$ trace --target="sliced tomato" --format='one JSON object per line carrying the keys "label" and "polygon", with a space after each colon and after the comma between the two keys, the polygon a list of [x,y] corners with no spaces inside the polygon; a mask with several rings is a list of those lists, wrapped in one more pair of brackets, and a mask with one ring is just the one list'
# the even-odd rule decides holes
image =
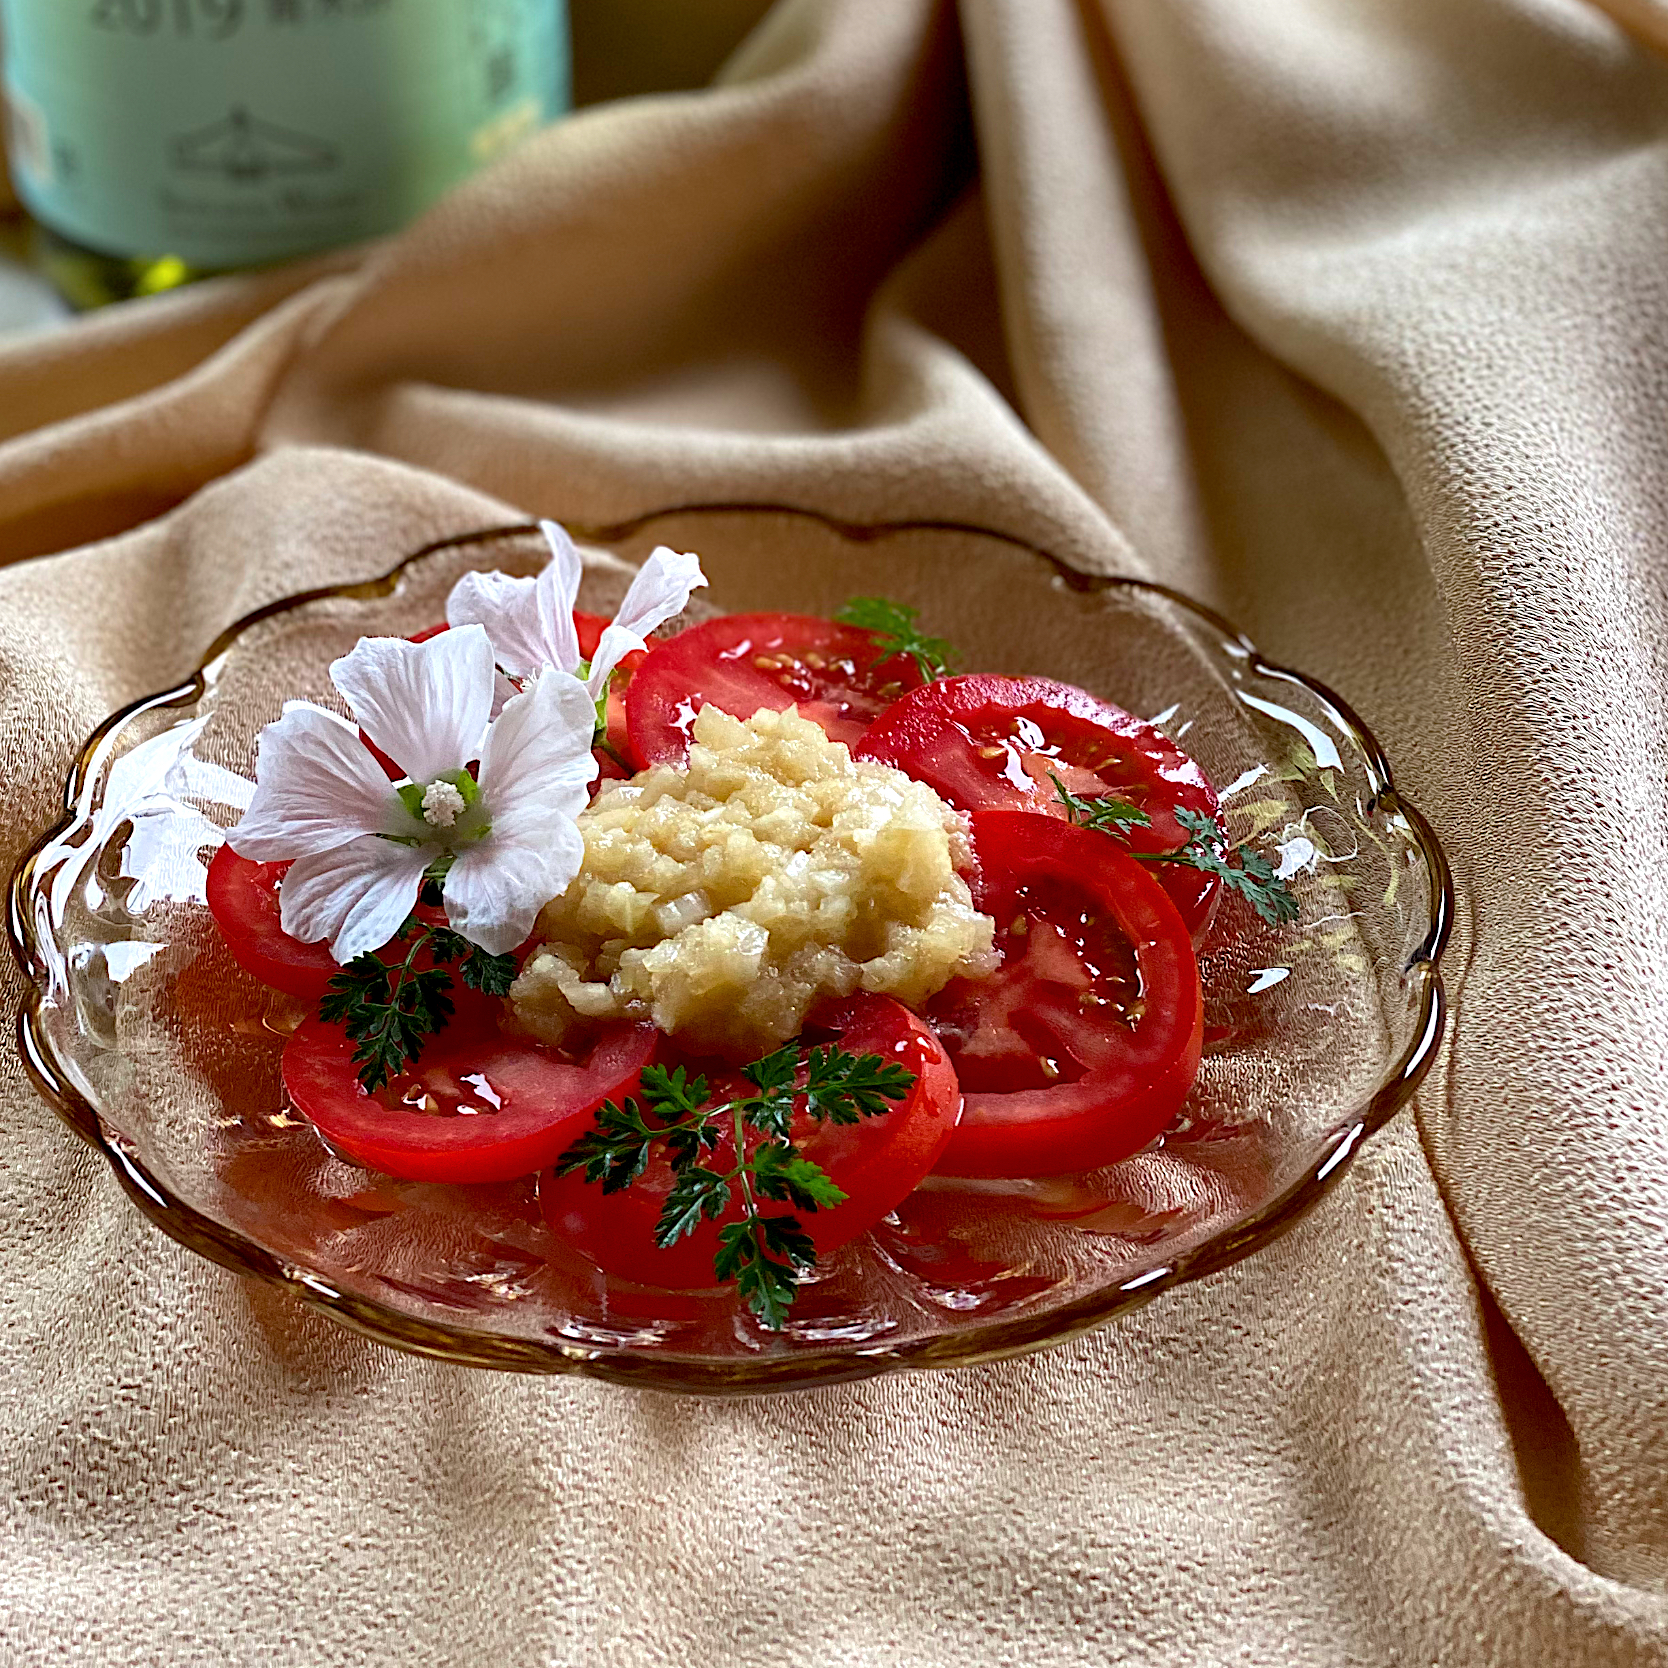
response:
{"label": "sliced tomato", "polygon": [[239,856],[229,844],[222,844],[211,860],[206,875],[206,903],[237,965],[264,983],[311,1004],[323,995],[330,978],[340,971],[325,942],[305,943],[283,931],[280,919],[279,885],[289,863],[261,863]]}
{"label": "sliced tomato", "polygon": [[[340,970],[325,941],[307,943],[285,932],[281,924],[280,886],[291,863],[260,863],[240,856],[224,843],[209,864],[205,892],[207,904],[237,964],[265,983],[310,1003],[322,996],[329,981]],[[421,922],[435,927],[448,924],[443,908],[419,903],[413,912]],[[414,963],[420,968],[432,966],[432,957],[423,949]]]}
{"label": "sliced tomato", "polygon": [[987,981],[956,980],[929,1003],[927,1015],[955,1065],[965,1099],[965,1112],[937,1168],[941,1173],[974,1177],[1032,1176],[1096,1169],[1140,1149],[1173,1120],[1195,1079],[1201,1055],[1203,1007],[1199,973],[1188,930],[1170,899],[1146,868],[1102,834],[1058,819],[1019,811],[975,811],[971,820],[980,866],[976,901],[995,918],[1003,965]]}
{"label": "sliced tomato", "polygon": [[[1155,852],[1177,849],[1189,838],[1174,814],[1181,809],[1216,818],[1219,800],[1200,766],[1155,727],[1073,685],[1042,679],[977,674],[938,680],[903,697],[884,714],[853,749],[854,756],[890,764],[921,780],[965,812],[1007,806],[1067,818],[1053,780],[1080,798],[1117,797],[1133,803],[1151,819],[1150,825],[1129,830],[1132,849]],[[1160,867],[1158,877],[1196,937],[1202,934],[1217,903],[1221,880],[1180,864]]]}
{"label": "sliced tomato", "polygon": [[630,1095],[644,1066],[652,1062],[663,1039],[652,1025],[619,1023],[603,1028],[581,1053],[568,1053],[499,1033],[495,1022],[499,1004],[459,989],[457,1014],[449,1026],[430,1041],[414,1067],[372,1094],[359,1083],[352,1044],[342,1026],[313,1018],[299,1027],[283,1050],[283,1081],[293,1104],[341,1155],[366,1167],[408,1180],[459,1183],[504,1181],[547,1167],[581,1133],[604,1100]]}
{"label": "sliced tomato", "polygon": [[745,720],[761,709],[782,710],[793,704],[839,742],[854,743],[895,699],[923,683],[921,672],[907,656],[879,654],[870,632],[812,616],[769,613],[721,616],[654,644],[632,679],[626,695],[627,730],[634,752],[644,765],[685,761],[697,712],[708,703]]}
{"label": "sliced tomato", "polygon": [[[775,1201],[766,1205],[765,1215],[795,1215],[821,1254],[848,1242],[893,1210],[933,1166],[952,1133],[961,1104],[955,1074],[933,1032],[916,1016],[891,998],[864,994],[820,1011],[808,1042],[830,1034],[850,1053],[874,1053],[908,1068],[917,1081],[907,1099],[888,1111],[850,1125],[815,1121],[801,1111],[794,1119],[790,1136],[803,1155],[819,1164],[849,1197],[837,1206],[809,1213]],[[610,1274],[645,1285],[694,1290],[719,1284],[713,1270],[721,1225],[739,1218],[739,1205],[664,1250],[654,1243],[654,1230],[674,1177],[663,1145],[657,1145],[645,1173],[626,1188],[609,1195],[579,1172],[541,1177],[541,1202],[552,1231]],[[706,1168],[726,1170],[735,1165],[734,1131],[726,1131],[718,1147],[702,1160]],[[736,1078],[712,1077],[712,1103],[752,1088]]]}

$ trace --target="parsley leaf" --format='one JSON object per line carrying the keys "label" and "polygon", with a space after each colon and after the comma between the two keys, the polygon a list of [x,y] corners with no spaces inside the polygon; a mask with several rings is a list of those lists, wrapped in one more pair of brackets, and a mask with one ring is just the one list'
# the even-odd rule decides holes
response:
{"label": "parsley leaf", "polygon": [[[558,1157],[556,1174],[581,1173],[608,1193],[621,1190],[643,1175],[656,1142],[666,1147],[674,1176],[654,1228],[656,1245],[669,1248],[701,1225],[740,1212],[720,1227],[713,1266],[719,1281],[734,1282],[741,1299],[767,1328],[780,1329],[795,1295],[797,1275],[815,1266],[815,1247],[796,1215],[764,1214],[760,1201],[785,1204],[807,1214],[841,1204],[848,1197],[821,1166],[804,1155],[789,1138],[795,1113],[802,1110],[817,1122],[855,1123],[909,1097],[916,1078],[905,1067],[876,1055],[855,1055],[830,1045],[805,1050],[792,1043],[743,1067],[740,1075],[753,1091],[710,1103],[711,1087],[704,1076],[690,1077],[684,1067],[647,1066],[640,1077],[640,1101],[605,1102],[591,1128]],[[723,1144],[729,1137],[728,1155],[714,1168],[699,1162]]]}
{"label": "parsley leaf", "polygon": [[331,978],[318,1010],[322,1019],[343,1024],[349,1038],[357,1045],[353,1057],[360,1081],[368,1091],[375,1091],[421,1053],[426,1037],[444,1027],[454,1012],[451,975],[441,966],[417,971],[412,964],[421,938],[399,966],[390,966],[371,953],[359,956]]}
{"label": "parsley leaf", "polygon": [[489,996],[507,997],[518,972],[512,954],[491,955],[477,946],[472,947],[460,966],[460,973],[466,985]]}
{"label": "parsley leaf", "polygon": [[[1298,919],[1300,904],[1264,855],[1245,846],[1230,849],[1223,828],[1213,817],[1180,807],[1174,816],[1189,838],[1181,847],[1165,852],[1129,852],[1135,859],[1148,864],[1172,863],[1187,866],[1215,876],[1244,899],[1265,922],[1276,926]],[[1084,798],[1071,794],[1051,772],[1058,798],[1073,822],[1126,841],[1130,827],[1150,826],[1151,818],[1136,806],[1113,796]]]}
{"label": "parsley leaf", "polygon": [[723,1226],[714,1265],[720,1280],[734,1280],[742,1299],[767,1329],[780,1330],[798,1290],[794,1272],[815,1266],[815,1247],[794,1216],[762,1218],[756,1216]]}
{"label": "parsley leaf", "polygon": [[645,1097],[658,1114],[664,1117],[683,1118],[701,1112],[709,1093],[708,1080],[703,1076],[689,1077],[685,1068],[680,1065],[670,1071],[659,1065],[651,1065],[643,1069],[641,1083]]}
{"label": "parsley leaf", "polygon": [[948,675],[956,659],[956,652],[948,641],[922,634],[916,623],[919,611],[882,597],[857,597],[849,600],[834,616],[837,621],[867,631],[885,658],[901,654],[911,657],[926,682]]}
{"label": "parsley leaf", "polygon": [[430,952],[438,963],[461,962],[459,970],[465,984],[490,996],[506,997],[518,971],[512,954],[492,955],[449,928],[432,927],[427,929]]}
{"label": "parsley leaf", "polygon": [[800,1052],[797,1046],[790,1043],[781,1049],[763,1056],[742,1068],[741,1075],[754,1085],[765,1098],[776,1096],[793,1084],[800,1062]]}
{"label": "parsley leaf", "polygon": [[754,1158],[752,1179],[754,1187],[761,1196],[790,1204],[807,1211],[829,1208],[844,1202],[848,1197],[819,1165],[803,1156],[788,1143],[761,1146]]}

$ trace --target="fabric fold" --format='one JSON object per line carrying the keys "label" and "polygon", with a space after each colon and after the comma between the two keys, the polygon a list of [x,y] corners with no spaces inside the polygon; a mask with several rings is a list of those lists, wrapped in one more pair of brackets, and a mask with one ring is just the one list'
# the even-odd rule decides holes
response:
{"label": "fabric fold", "polygon": [[[1668,1663],[1668,900],[1661,806],[1668,655],[1662,391],[1668,384],[1668,63],[1584,0],[1291,0],[1277,8],[1213,0],[782,0],[711,88],[612,103],[543,134],[382,245],[114,311],[62,335],[0,346],[0,863],[54,817],[73,750],[105,712],[185,674],[229,620],[292,590],[375,574],[431,538],[532,515],[599,523],[689,501],[773,500],[861,519],[960,518],[1038,541],[1084,569],[1139,571],[1227,610],[1269,653],[1330,681],[1366,716],[1450,850],[1461,892],[1451,1043],[1416,1106],[1372,1141],[1329,1201],[1273,1248],[1070,1345],[1019,1361],[729,1404],[473,1372],[385,1352],[163,1240],[47,1113],[9,1050],[0,1059],[8,1143],[0,1167],[0,1636],[21,1660],[219,1660],[343,1664],[401,1651],[422,1662],[929,1665],[972,1663]],[[374,1219],[374,1186],[341,1167],[344,1234]]]}

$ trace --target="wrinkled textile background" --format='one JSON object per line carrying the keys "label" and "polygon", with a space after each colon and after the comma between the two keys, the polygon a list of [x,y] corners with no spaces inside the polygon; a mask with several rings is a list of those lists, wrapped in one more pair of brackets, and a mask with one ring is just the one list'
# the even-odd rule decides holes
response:
{"label": "wrinkled textile background", "polygon": [[[1668,758],[1668,62],[1580,0],[783,0],[707,89],[610,103],[550,131],[389,244],[100,315],[61,335],[0,345],[0,862],[50,818],[72,748],[111,706],[179,676],[227,619],[305,584],[375,572],[416,542],[518,511],[603,521],[689,498],[774,499],[860,517],[953,516],[1024,534],[1081,563],[1161,576],[1225,608],[1271,651],[1337,684],[1372,722],[1453,853],[1460,896],[1452,1048],[1423,1091],[1320,1210],[1278,1247],[1073,1346],[1010,1365],[729,1405],[448,1369],[378,1349],[195,1260],[149,1229],[5,1061],[0,1067],[0,1658],[26,1663],[884,1664],[1668,1664]],[[1611,0],[1642,33],[1662,17],[1649,0]]]}

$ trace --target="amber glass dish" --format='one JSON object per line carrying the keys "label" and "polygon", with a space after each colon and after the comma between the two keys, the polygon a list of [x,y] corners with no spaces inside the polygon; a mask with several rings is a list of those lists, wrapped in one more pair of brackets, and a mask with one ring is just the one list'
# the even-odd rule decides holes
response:
{"label": "amber glass dish", "polygon": [[65,817],[30,850],[11,880],[9,932],[31,984],[19,1036],[32,1077],[72,1130],[103,1153],[137,1208],[179,1242],[230,1268],[285,1287],[310,1306],[381,1342],[459,1363],[709,1393],[745,1393],[987,1361],[1068,1339],[1268,1244],[1313,1205],[1372,1133],[1409,1099],[1435,1053],[1444,1014],[1438,967],[1452,905],[1445,861],[1424,819],[1396,793],[1384,754],[1349,707],[1311,679],[1268,663],[1227,623],[1182,596],[1139,580],[1087,577],[1010,538],[947,524],[849,525],[771,506],[701,506],[577,532],[592,553],[582,607],[610,608],[634,565],[658,542],[700,552],[718,609],[830,612],[850,595],[880,593],[920,606],[930,629],[955,641],[969,669],[1052,675],[1078,683],[1159,724],[1200,760],[1222,793],[1228,831],[1273,853],[1302,907],[1296,924],[1273,928],[1230,899],[1200,950],[1208,1023],[1202,1071],[1180,1118],[1146,1150],[1096,1173],[1012,1182],[927,1181],[890,1219],[834,1256],[802,1290],[784,1332],[762,1331],[726,1291],[675,1294],[607,1279],[552,1237],[539,1213],[536,1177],[497,1186],[412,1185],[354,1168],[333,1155],[284,1100],[278,1057],[300,1010],[237,969],[202,902],[206,863],[249,797],[257,734],[291,696],[334,703],[326,668],[363,634],[409,634],[442,618],[447,590],[471,566],[533,572],[543,549],[533,528],[506,527],[449,539],[406,558],[381,579],[292,597],[243,619],[216,642],[196,676],[113,714],[88,741],[67,783]]}

